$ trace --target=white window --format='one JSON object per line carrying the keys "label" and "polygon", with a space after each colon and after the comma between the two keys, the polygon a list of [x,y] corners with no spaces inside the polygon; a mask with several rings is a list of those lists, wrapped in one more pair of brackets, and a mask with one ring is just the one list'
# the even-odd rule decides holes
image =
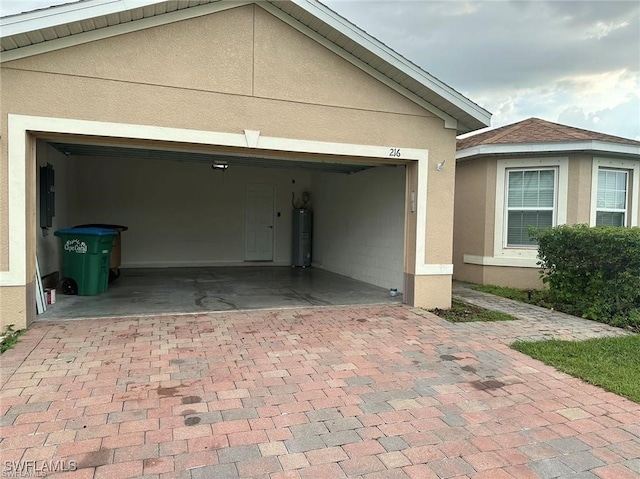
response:
{"label": "white window", "polygon": [[529,237],[528,227],[545,228],[553,227],[555,223],[556,193],[556,169],[552,168],[544,169],[512,169],[507,171],[506,212],[506,230],[505,247],[529,247],[536,246],[536,242]]}
{"label": "white window", "polygon": [[594,159],[592,174],[593,178],[592,185],[592,196],[591,225],[602,226],[637,226],[638,216],[638,191],[640,187],[640,162],[617,160]]}
{"label": "white window", "polygon": [[568,192],[568,157],[536,158],[523,157],[518,159],[500,159],[496,161],[495,217],[493,256],[482,259],[482,264],[537,268],[537,245],[529,238],[528,231],[529,226],[538,227],[550,227],[566,223]]}

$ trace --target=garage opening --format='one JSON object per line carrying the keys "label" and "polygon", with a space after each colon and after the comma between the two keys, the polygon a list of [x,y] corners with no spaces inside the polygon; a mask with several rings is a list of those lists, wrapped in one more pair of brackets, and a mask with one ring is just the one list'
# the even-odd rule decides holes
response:
{"label": "garage opening", "polygon": [[[93,296],[63,295],[58,288],[55,302],[37,319],[57,319],[187,313],[241,309],[401,302],[403,293],[406,168],[404,162],[365,158],[351,159],[317,155],[247,155],[238,149],[220,148],[213,151],[186,145],[175,148],[159,148],[156,142],[116,143],[104,141],[91,142],[61,135],[36,140],[36,165],[54,170],[55,212],[50,228],[39,228],[35,245],[41,275],[51,283],[60,285],[62,247],[54,231],[84,224],[126,225],[127,229],[121,233],[119,276],[110,283],[106,292]],[[301,210],[311,215],[310,231],[303,230],[295,220]],[[304,261],[305,254],[300,235],[309,234],[309,262]],[[38,183],[36,203],[41,205],[41,189]]]}

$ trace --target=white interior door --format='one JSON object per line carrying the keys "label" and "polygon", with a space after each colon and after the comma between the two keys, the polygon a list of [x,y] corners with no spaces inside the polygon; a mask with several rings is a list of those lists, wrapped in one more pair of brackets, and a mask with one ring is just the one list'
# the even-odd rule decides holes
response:
{"label": "white interior door", "polygon": [[247,184],[245,191],[245,238],[244,257],[245,261],[273,261],[274,216],[274,189],[273,185],[261,184]]}

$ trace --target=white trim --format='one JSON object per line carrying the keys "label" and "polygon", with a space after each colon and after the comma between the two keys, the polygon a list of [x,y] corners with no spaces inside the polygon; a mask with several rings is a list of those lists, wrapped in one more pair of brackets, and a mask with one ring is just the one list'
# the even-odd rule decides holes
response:
{"label": "white trim", "polygon": [[[30,12],[8,16],[0,19],[0,26],[2,30],[2,38],[7,37],[86,20],[121,13],[162,3],[160,0],[84,0],[84,1],[46,8]],[[162,21],[162,24],[203,15],[244,5],[255,2],[251,0],[235,0],[229,5],[224,2],[216,2],[172,11],[160,15],[166,17],[172,16],[173,20],[167,21]],[[143,23],[156,17],[149,17],[133,22],[135,23]]]}
{"label": "white trim", "polygon": [[[217,2],[184,9],[111,26],[88,31],[6,51],[0,52],[0,63],[6,62],[70,47],[93,41],[100,40],[167,24],[199,17],[253,3],[251,0],[239,0],[232,3]],[[158,0],[126,0],[124,6],[115,4],[120,4],[123,0],[101,0],[78,12],[62,12],[62,17],[57,12],[51,12],[41,18],[17,21],[13,24],[2,25],[2,37],[59,25],[103,15],[114,14],[142,6],[158,3]],[[83,5],[84,1],[69,6]],[[45,13],[56,8],[43,10]],[[45,22],[44,27],[41,22]]]}
{"label": "white trim", "polygon": [[453,275],[453,264],[424,264],[420,269],[420,273],[416,272],[417,275]]}
{"label": "white trim", "polygon": [[514,267],[531,268],[541,268],[537,264],[537,253],[535,257],[511,257],[507,256],[497,257],[491,257],[463,254],[463,259],[464,263],[471,264],[475,264],[485,266]]}
{"label": "white trim", "polygon": [[418,160],[418,169],[417,196],[415,208],[416,222],[416,240],[415,263],[415,275],[427,274],[428,266],[426,262],[426,229],[427,219],[426,215],[427,209],[428,159],[428,153],[425,153],[424,157]]}
{"label": "white trim", "polygon": [[640,146],[607,142],[598,140],[551,143],[498,144],[484,145],[480,145],[460,150],[456,152],[456,160],[463,160],[478,156],[492,155],[546,153],[566,153],[580,151],[591,151],[596,152],[640,156]]}
{"label": "white trim", "polygon": [[260,131],[252,130],[248,130],[244,130],[246,141],[246,146],[252,148],[256,148],[258,144],[258,140],[260,136]]}
{"label": "white trim", "polygon": [[627,213],[631,215],[628,224],[632,227],[637,227],[640,208],[640,161],[624,160],[605,158],[594,158],[592,164],[591,200],[590,211],[590,226],[595,226],[596,222],[597,204],[598,172],[600,168],[608,168],[622,170],[626,170],[631,172],[631,179],[628,183],[630,198],[630,207]]}
{"label": "white trim", "polygon": [[0,286],[23,286],[28,284],[26,272],[26,160],[27,149],[26,132],[23,122],[19,119],[9,114],[7,123],[8,131],[8,226],[9,271],[0,271]]}
{"label": "white trim", "polygon": [[[132,139],[233,147],[249,152],[254,149],[247,146],[247,137],[244,132],[238,134],[142,125],[8,114],[8,177],[9,271],[0,271],[0,286],[22,286],[27,284],[26,271],[26,200],[28,192],[26,182],[26,139],[29,132],[34,131],[40,134],[53,133],[122,139]],[[397,145],[387,146],[376,146],[301,140],[259,136],[256,143],[258,149],[274,152],[300,152],[360,158],[379,158],[389,162],[395,159],[418,161],[420,179],[424,181],[418,189],[418,203],[417,207],[418,229],[416,243],[424,254],[426,241],[426,221],[428,150],[405,148]],[[416,261],[416,270],[423,268],[425,255],[421,254],[422,262]],[[401,158],[391,156],[390,151],[401,151]]]}
{"label": "white trim", "polygon": [[[40,133],[64,133],[74,135],[90,136],[121,139],[148,140],[204,145],[227,146],[248,149],[245,133],[228,133],[144,125],[32,116],[9,114],[9,118],[14,120],[26,131],[36,131]],[[397,145],[379,146],[304,140],[263,136],[259,136],[255,148],[260,150],[320,154],[361,158],[372,158],[388,160],[417,160],[426,159],[428,150],[407,148],[403,148]],[[389,154],[392,149],[401,151],[401,157],[395,158]]]}
{"label": "white trim", "polygon": [[557,187],[556,198],[555,226],[565,224],[567,220],[567,213],[569,168],[567,156],[559,158],[538,158],[504,159],[497,160],[494,221],[494,257],[521,258],[535,258],[537,254],[537,248],[514,248],[505,246],[505,204],[506,170],[510,168],[538,168],[557,167],[558,171],[556,182]]}

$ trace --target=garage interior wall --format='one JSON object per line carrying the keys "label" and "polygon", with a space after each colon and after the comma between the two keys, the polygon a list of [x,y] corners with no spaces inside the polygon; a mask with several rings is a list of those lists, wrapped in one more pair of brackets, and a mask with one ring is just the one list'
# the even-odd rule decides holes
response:
{"label": "garage interior wall", "polygon": [[[43,141],[39,140],[36,146],[36,161],[38,168],[49,164],[53,166],[55,174],[55,215],[52,220],[52,227],[44,231],[38,227],[36,231],[36,248],[41,275],[46,275],[60,270],[60,239],[54,236],[53,232],[70,226],[74,220],[80,202],[77,193],[76,171],[73,164],[73,160],[69,158]],[[36,223],[40,225],[40,178],[39,169],[36,169],[36,208],[37,214]]]}
{"label": "garage interior wall", "polygon": [[129,228],[122,236],[122,267],[217,266],[242,264],[244,252],[244,219],[245,185],[252,183],[270,184],[275,186],[274,263],[289,265],[291,257],[291,192],[299,198],[310,186],[310,176],[308,171],[259,168],[230,167],[225,171],[212,169],[210,163],[199,163],[88,157],[71,158],[76,176],[76,195],[80,198],[66,215],[68,222],[65,227],[88,223],[122,224]]}
{"label": "garage interior wall", "polygon": [[386,288],[397,288],[399,292],[403,292],[405,189],[405,166],[392,167],[379,167],[351,175],[326,174],[315,174],[312,181],[314,196],[314,220],[313,265],[334,272]]}
{"label": "garage interior wall", "polygon": [[352,175],[319,173],[296,169],[248,168],[231,165],[226,171],[211,169],[211,164],[96,157],[67,157],[45,143],[39,143],[38,164],[52,163],[56,176],[56,217],[47,237],[39,235],[38,250],[43,275],[59,270],[60,246],[52,231],[87,223],[123,224],[129,228],[122,236],[122,267],[171,267],[242,265],[244,250],[245,185],[257,183],[275,186],[274,231],[274,262],[264,264],[291,265],[291,236],[292,192],[299,203],[303,191],[310,191],[314,214],[313,255],[315,266],[386,288],[395,287],[402,292],[404,232],[404,167],[378,167]]}

